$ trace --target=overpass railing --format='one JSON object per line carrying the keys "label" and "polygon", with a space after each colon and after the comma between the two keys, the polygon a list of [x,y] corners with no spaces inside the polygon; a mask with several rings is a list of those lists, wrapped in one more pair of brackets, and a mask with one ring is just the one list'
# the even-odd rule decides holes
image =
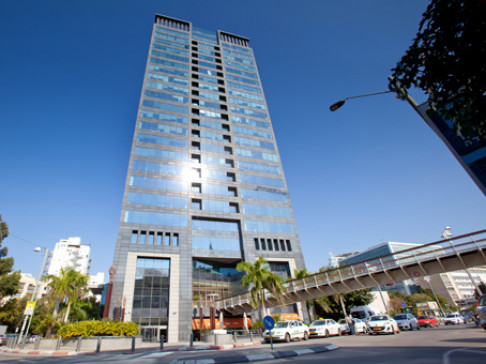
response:
{"label": "overpass railing", "polygon": [[[383,272],[392,269],[439,259],[454,256],[460,257],[464,254],[469,252],[480,251],[486,263],[486,258],[484,254],[486,247],[486,229],[462,235],[461,235],[403,250],[379,257],[366,260],[316,273],[303,278],[294,279],[284,283],[284,287],[286,291],[282,296],[287,297],[294,293],[305,292],[307,289],[312,288],[340,283],[348,279]],[[249,293],[244,293],[238,295],[215,301],[215,306],[219,309],[223,309],[226,307],[249,305],[251,301]],[[275,298],[269,291],[265,291],[265,300]]]}

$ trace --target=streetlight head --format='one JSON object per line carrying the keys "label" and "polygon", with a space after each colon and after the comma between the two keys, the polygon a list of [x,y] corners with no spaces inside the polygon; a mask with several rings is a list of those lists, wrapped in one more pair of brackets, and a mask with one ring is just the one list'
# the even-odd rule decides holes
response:
{"label": "streetlight head", "polygon": [[41,248],[39,247],[37,247],[33,250],[36,252],[40,252],[41,250]]}
{"label": "streetlight head", "polygon": [[341,100],[333,104],[329,107],[330,111],[333,112],[335,111],[344,105],[345,101],[346,100]]}

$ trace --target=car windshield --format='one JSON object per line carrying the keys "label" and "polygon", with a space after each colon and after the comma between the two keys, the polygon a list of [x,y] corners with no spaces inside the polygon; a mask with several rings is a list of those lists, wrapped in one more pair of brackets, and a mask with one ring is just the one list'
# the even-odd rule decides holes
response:
{"label": "car windshield", "polygon": [[450,318],[454,318],[457,316],[453,314],[449,314],[451,315],[448,315],[445,317]]}
{"label": "car windshield", "polygon": [[287,328],[289,323],[290,322],[285,322],[286,321],[282,322],[278,322],[275,326],[275,328]]}
{"label": "car windshield", "polygon": [[428,316],[419,316],[418,319],[421,320],[428,319]]}
{"label": "car windshield", "polygon": [[356,312],[352,312],[351,315],[354,318],[362,319],[366,318],[366,315],[364,311],[354,311]]}
{"label": "car windshield", "polygon": [[403,320],[407,319],[407,316],[403,314],[398,314],[400,315],[395,315],[392,317],[396,320]]}
{"label": "car windshield", "polygon": [[386,320],[390,319],[386,316],[373,316],[369,319],[372,321],[380,321]]}
{"label": "car windshield", "polygon": [[323,326],[327,323],[323,320],[319,320],[312,322],[311,326]]}

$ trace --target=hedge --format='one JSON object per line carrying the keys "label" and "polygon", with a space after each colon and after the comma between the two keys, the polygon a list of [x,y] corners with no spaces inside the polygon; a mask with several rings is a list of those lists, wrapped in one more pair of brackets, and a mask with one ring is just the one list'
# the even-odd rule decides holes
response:
{"label": "hedge", "polygon": [[58,331],[56,335],[64,338],[83,337],[106,336],[134,336],[139,334],[139,327],[136,323],[132,322],[108,321],[81,321],[70,324],[63,325]]}

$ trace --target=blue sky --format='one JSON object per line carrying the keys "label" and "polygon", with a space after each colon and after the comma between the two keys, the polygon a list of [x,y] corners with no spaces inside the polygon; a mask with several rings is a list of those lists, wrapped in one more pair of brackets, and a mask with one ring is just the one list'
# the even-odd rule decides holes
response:
{"label": "blue sky", "polygon": [[[255,53],[285,172],[307,268],[312,272],[328,263],[328,251],[337,254],[366,248],[384,241],[423,243],[439,240],[443,228],[448,225],[456,235],[485,228],[486,199],[440,140],[408,105],[391,94],[351,100],[341,109],[331,114],[328,108],[332,103],[347,96],[386,90],[390,70],[412,42],[428,2],[421,0],[347,0],[145,1],[104,0],[100,1],[46,1],[5,0],[0,3],[0,150],[1,161],[0,212],[12,231],[5,243],[15,260],[15,269],[37,275],[43,257],[33,252],[34,244],[52,248],[59,239],[78,236],[92,247],[92,273],[107,272],[112,262],[131,143],[154,16],[158,13],[190,21],[197,27],[212,30],[219,29],[249,37]],[[423,95],[411,92],[420,101],[425,101]]]}

